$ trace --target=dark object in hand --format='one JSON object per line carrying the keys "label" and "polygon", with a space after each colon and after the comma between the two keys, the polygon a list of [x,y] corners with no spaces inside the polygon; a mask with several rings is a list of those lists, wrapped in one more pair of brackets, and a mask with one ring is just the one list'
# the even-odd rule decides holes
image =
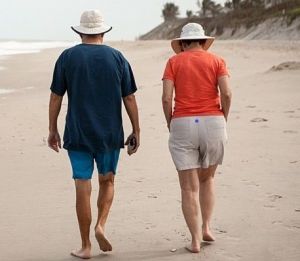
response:
{"label": "dark object in hand", "polygon": [[137,145],[137,141],[135,136],[132,136],[129,141],[128,148],[129,151],[135,150]]}

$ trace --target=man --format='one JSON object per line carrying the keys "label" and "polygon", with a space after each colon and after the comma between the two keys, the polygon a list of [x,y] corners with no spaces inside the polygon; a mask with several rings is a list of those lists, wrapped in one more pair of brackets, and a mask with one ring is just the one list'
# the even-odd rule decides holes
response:
{"label": "man", "polygon": [[101,250],[105,251],[112,251],[112,246],[104,235],[105,226],[114,195],[114,181],[120,150],[124,145],[124,139],[121,110],[122,99],[132,125],[132,133],[128,138],[125,144],[130,146],[128,150],[129,155],[135,153],[139,146],[140,133],[137,106],[134,94],[137,89],[130,65],[120,52],[103,44],[103,36],[113,28],[105,24],[99,11],[92,10],[83,12],[79,26],[70,27],[82,38],[82,43],[66,50],[61,54],[56,63],[51,88],[51,93],[49,109],[49,132],[48,143],[49,147],[58,152],[61,147],[61,143],[57,125],[57,120],[61,107],[63,97],[66,91],[68,95],[68,108],[64,136],[64,147],[68,152],[72,167],[76,190],[76,209],[82,243],[81,249],[71,252],[72,255],[80,258],[87,259],[91,257],[90,225],[92,220],[90,203],[91,189],[91,179],[95,160],[99,175],[98,216],[95,228],[95,235]]}
{"label": "man", "polygon": [[[175,165],[177,169],[181,188],[182,204],[182,210],[192,237],[191,245],[186,249],[197,254],[200,250],[201,237],[204,241],[215,241],[210,229],[210,224],[214,202],[214,175],[218,165],[222,163],[226,138],[226,122],[228,117],[231,101],[231,92],[228,82],[228,73],[224,60],[213,54],[206,51],[215,39],[205,35],[201,25],[194,23],[189,23],[183,27],[180,38],[172,39],[171,46],[177,55],[170,58],[166,67],[163,78],[163,94],[162,98],[163,108],[168,127],[170,131],[169,148]],[[174,112],[172,107],[173,97],[175,91],[175,103]],[[202,216],[202,227],[200,223],[200,212]]]}

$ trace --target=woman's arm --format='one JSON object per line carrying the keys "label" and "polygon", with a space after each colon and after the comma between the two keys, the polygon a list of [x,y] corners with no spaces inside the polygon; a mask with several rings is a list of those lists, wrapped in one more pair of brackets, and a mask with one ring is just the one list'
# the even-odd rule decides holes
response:
{"label": "woman's arm", "polygon": [[163,109],[165,117],[165,118],[167,122],[168,129],[170,129],[170,124],[172,116],[172,111],[173,95],[174,85],[173,81],[166,79],[164,80],[163,81],[163,86],[162,103]]}
{"label": "woman's arm", "polygon": [[222,110],[224,114],[225,119],[227,120],[228,117],[231,104],[232,94],[231,90],[229,86],[228,80],[228,76],[223,76],[218,78],[218,83],[220,91],[221,101]]}

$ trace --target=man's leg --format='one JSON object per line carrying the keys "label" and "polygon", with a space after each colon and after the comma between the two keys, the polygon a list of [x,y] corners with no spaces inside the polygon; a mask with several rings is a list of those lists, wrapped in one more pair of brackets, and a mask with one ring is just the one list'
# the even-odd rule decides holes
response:
{"label": "man's leg", "polygon": [[108,173],[104,176],[100,174],[99,175],[99,188],[100,186],[97,204],[98,206],[98,217],[97,222],[95,228],[95,235],[97,240],[99,244],[100,249],[105,252],[108,251],[112,251],[112,247],[110,243],[106,238],[104,234],[105,226],[106,222],[112,203],[114,195],[114,176],[112,172]]}
{"label": "man's leg", "polygon": [[179,171],[179,177],[181,189],[182,203],[182,210],[188,227],[190,231],[192,237],[192,241],[191,246],[187,248],[190,251],[196,253],[200,252],[201,233],[200,216],[199,192],[199,184],[198,173],[197,169],[191,169],[189,170]]}
{"label": "man's leg", "polygon": [[82,242],[82,247],[80,250],[71,252],[72,255],[81,258],[86,259],[91,258],[91,243],[89,237],[91,221],[92,221],[91,212],[90,200],[91,192],[91,180],[85,180],[75,179],[76,193],[76,209],[77,215],[80,231]]}
{"label": "man's leg", "polygon": [[200,169],[198,170],[198,174],[200,186],[200,202],[202,218],[202,230],[203,240],[206,241],[213,241],[215,240],[210,230],[210,223],[212,215],[214,204],[215,197],[214,192],[214,176],[217,166],[218,165],[210,166],[211,167],[204,169]]}

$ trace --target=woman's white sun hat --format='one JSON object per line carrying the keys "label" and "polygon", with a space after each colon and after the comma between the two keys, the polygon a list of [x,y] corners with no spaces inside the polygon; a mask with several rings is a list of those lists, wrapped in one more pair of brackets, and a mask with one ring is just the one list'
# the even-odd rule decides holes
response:
{"label": "woman's white sun hat", "polygon": [[79,26],[71,26],[72,30],[79,34],[93,35],[106,33],[110,31],[112,27],[104,23],[104,20],[102,15],[100,11],[98,10],[89,10],[82,13]]}
{"label": "woman's white sun hat", "polygon": [[203,44],[203,49],[206,50],[210,47],[213,42],[215,38],[214,37],[206,36],[203,28],[200,24],[196,23],[189,23],[184,26],[183,27],[179,38],[176,38],[171,41],[171,45],[174,52],[178,54],[178,53],[182,52],[181,41],[182,40],[197,40],[206,39],[206,41],[204,45]]}

